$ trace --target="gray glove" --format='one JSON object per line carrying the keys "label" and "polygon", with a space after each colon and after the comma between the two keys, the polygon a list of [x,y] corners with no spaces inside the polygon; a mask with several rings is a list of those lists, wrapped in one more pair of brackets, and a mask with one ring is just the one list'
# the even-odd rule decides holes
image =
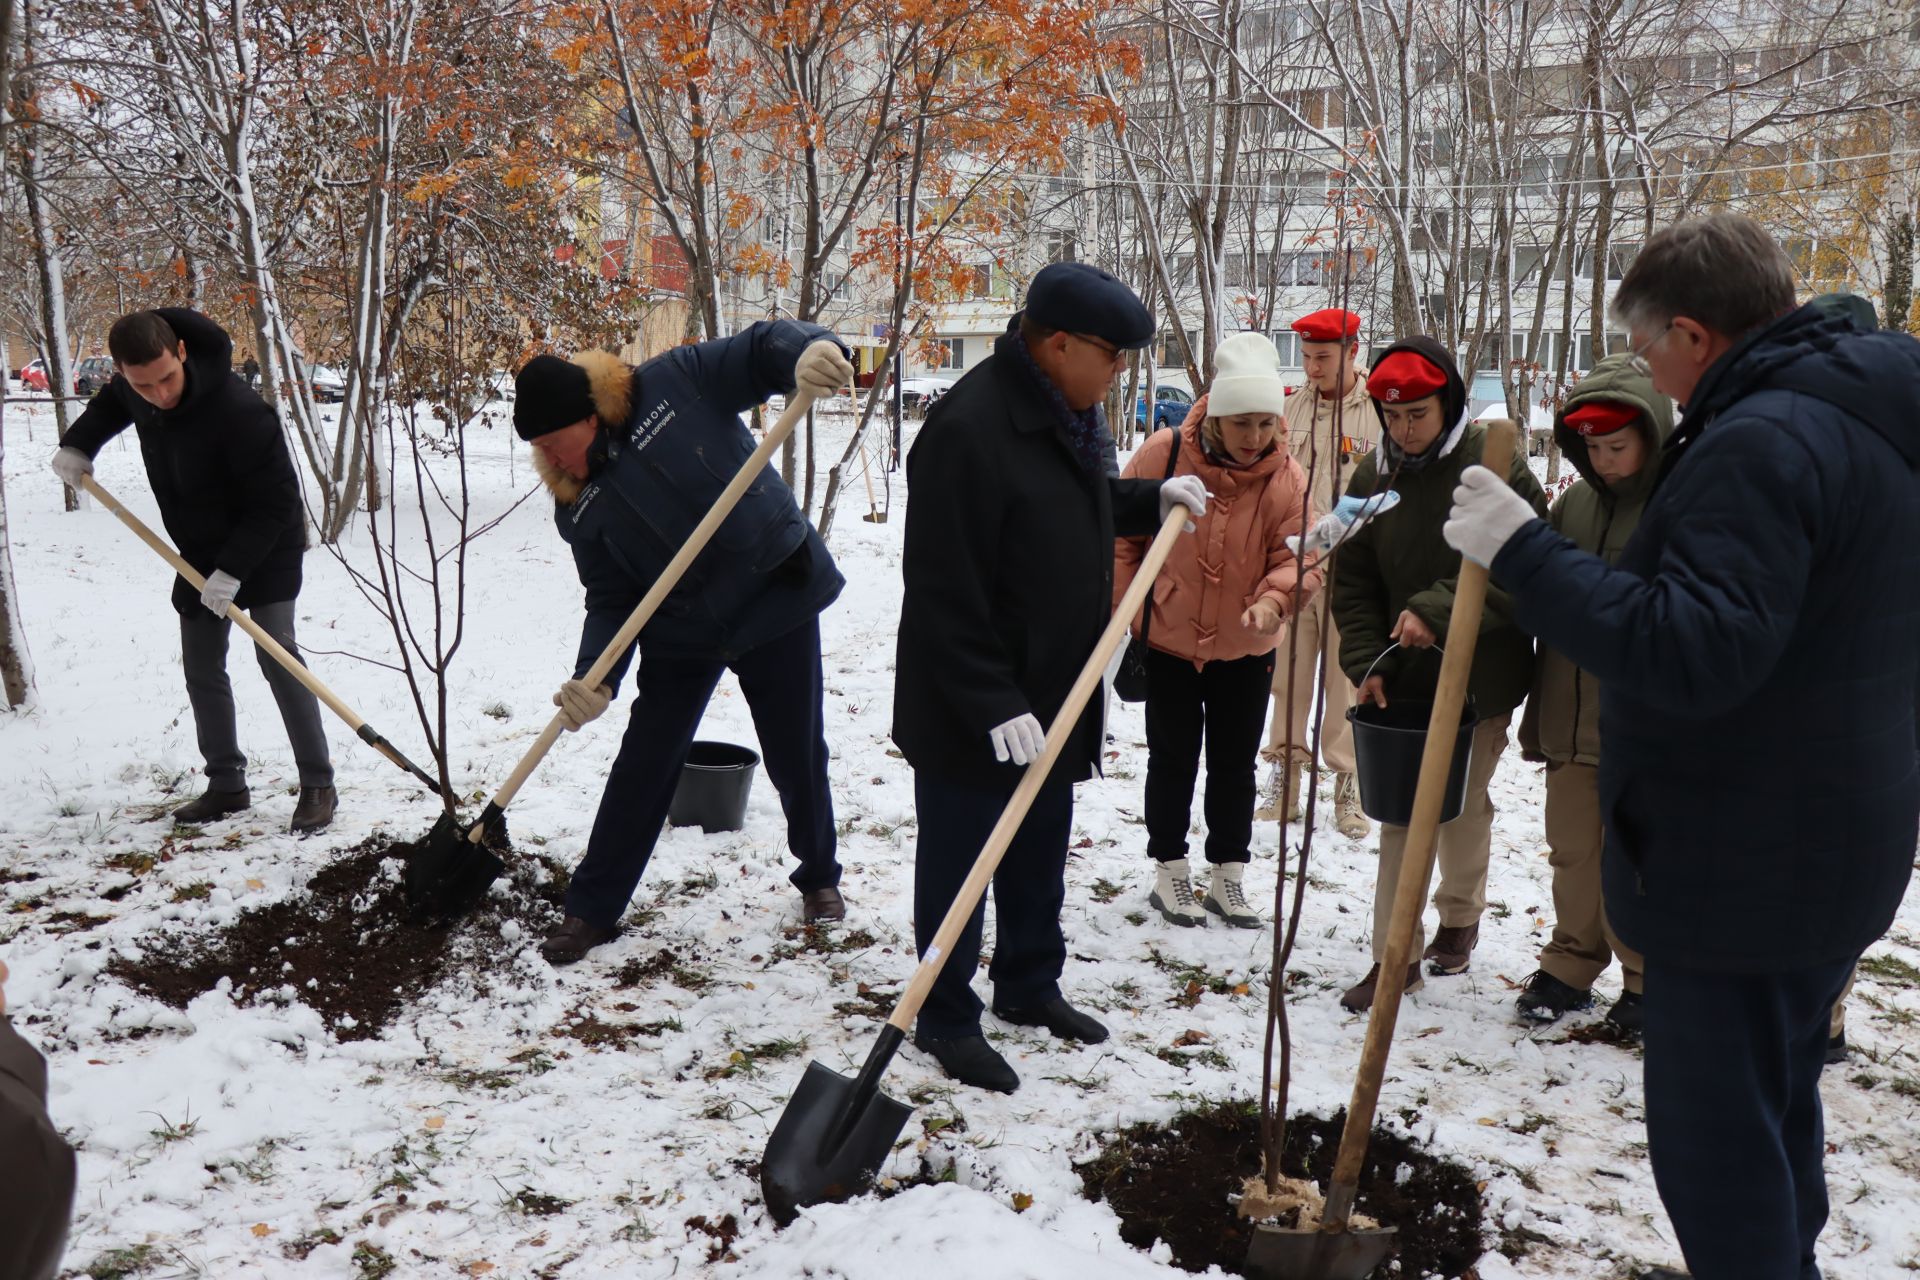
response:
{"label": "gray glove", "polygon": [[201,604],[218,616],[225,617],[241,585],[240,580],[222,570],[217,570],[207,577],[200,595]]}
{"label": "gray glove", "polygon": [[50,465],[63,484],[77,492],[81,489],[81,478],[93,472],[92,459],[78,448],[64,446],[59,448],[53,456]]}
{"label": "gray glove", "polygon": [[563,724],[568,731],[576,731],[605,712],[610,704],[613,691],[606,685],[588,686],[584,680],[574,679],[565,682],[553,697]]}
{"label": "gray glove", "polygon": [[854,379],[854,370],[837,343],[829,339],[817,339],[804,349],[796,363],[794,372],[797,390],[819,398],[831,396],[848,387]]}

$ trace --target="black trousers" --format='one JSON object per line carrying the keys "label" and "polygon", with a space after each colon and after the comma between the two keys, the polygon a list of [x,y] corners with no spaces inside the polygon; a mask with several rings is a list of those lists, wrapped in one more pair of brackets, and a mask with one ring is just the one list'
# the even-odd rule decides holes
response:
{"label": "black trousers", "polygon": [[1208,765],[1204,809],[1207,828],[1205,855],[1211,864],[1249,861],[1256,792],[1255,766],[1263,737],[1273,666],[1273,654],[1207,663],[1197,670],[1191,661],[1150,649],[1147,662],[1146,730],[1149,753],[1145,797],[1148,855],[1158,861],[1181,859],[1188,855],[1187,836],[1203,741]]}
{"label": "black trousers", "polygon": [[[183,669],[208,785],[218,791],[235,791],[246,787],[247,758],[239,744],[235,705],[226,663],[233,621],[197,605],[179,616]],[[291,745],[302,788],[333,786],[334,776],[318,700],[298,679],[256,645],[254,654],[274,696]],[[303,660],[294,637],[295,601],[289,600],[257,605],[247,610],[248,616],[298,660]]]}
{"label": "black trousers", "polygon": [[839,884],[840,870],[823,726],[823,683],[818,618],[732,661],[641,654],[635,677],[638,690],[624,738],[609,775],[585,855],[570,880],[564,911],[600,927],[613,927],[625,911],[656,844],[698,725],[722,672],[730,668],[738,678],[753,719],[767,776],[778,792],[788,824],[789,847],[802,864],[789,878],[801,892]]}
{"label": "black trousers", "polygon": [[1814,1244],[1827,1219],[1823,1117],[1818,1085],[1828,1038],[1830,1013],[1852,969],[1853,960],[1771,975],[1701,973],[1666,965],[1649,956],[1645,968],[1644,1080],[1650,1159],[1660,1193],[1694,1280],[1819,1280]]}
{"label": "black trousers", "polygon": [[[1059,915],[1064,901],[1064,871],[1072,825],[1072,783],[1050,780],[1040,791],[999,866],[990,885],[996,912],[996,939],[990,971],[996,1008],[1028,1008],[1059,996],[1066,951]],[[1024,772],[1008,767],[1006,780],[982,785],[915,772],[915,796],[918,831],[914,893],[914,920],[917,952],[924,955]],[[984,894],[950,953],[918,1015],[918,1034],[940,1039],[979,1035],[982,1002],[970,986],[978,964],[985,908]]]}

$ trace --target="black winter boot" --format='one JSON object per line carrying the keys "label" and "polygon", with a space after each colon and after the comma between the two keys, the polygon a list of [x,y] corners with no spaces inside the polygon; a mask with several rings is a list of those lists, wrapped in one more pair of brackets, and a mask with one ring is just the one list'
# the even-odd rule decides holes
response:
{"label": "black winter boot", "polygon": [[996,1017],[1016,1025],[1045,1027],[1056,1037],[1086,1043],[1098,1043],[1108,1039],[1109,1031],[1103,1024],[1076,1009],[1063,998],[1057,998],[1029,1008],[1004,1008],[996,1005],[993,1010]]}
{"label": "black winter boot", "polygon": [[1517,1000],[1517,1009],[1523,1017],[1549,1024],[1569,1012],[1589,1008],[1593,1003],[1592,990],[1575,988],[1540,969],[1524,981],[1522,992]]}
{"label": "black winter boot", "polygon": [[1017,1090],[1020,1082],[1016,1072],[981,1034],[947,1039],[915,1037],[914,1044],[935,1058],[949,1077],[974,1087],[1010,1094]]}

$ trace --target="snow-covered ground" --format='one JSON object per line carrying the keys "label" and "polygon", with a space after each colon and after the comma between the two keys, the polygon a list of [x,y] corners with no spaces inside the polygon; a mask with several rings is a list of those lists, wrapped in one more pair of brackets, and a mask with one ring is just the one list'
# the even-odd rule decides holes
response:
{"label": "snow-covered ground", "polygon": [[[76,1273],[235,1276],[875,1277],[1144,1277],[1179,1273],[1122,1243],[1112,1211],[1082,1198],[1074,1167],[1105,1131],[1257,1088],[1267,931],[1175,930],[1149,914],[1140,795],[1146,759],[1138,707],[1118,707],[1108,776],[1080,788],[1066,914],[1069,994],[1113,1023],[1110,1042],[1083,1048],[988,1022],[1026,1083],[1009,1098],[952,1087],[917,1050],[902,1052],[887,1086],[919,1107],[890,1175],[954,1165],[952,1183],[815,1211],[776,1234],[749,1171],[808,1057],[853,1071],[912,965],[909,914],[914,823],[909,775],[887,739],[905,485],[895,482],[892,521],[866,523],[857,476],[832,541],[850,587],[825,618],[828,721],[850,909],[845,951],[803,950],[775,793],[760,779],[743,833],[670,830],[660,843],[625,936],[572,969],[551,971],[531,945],[485,1001],[428,996],[378,1039],[340,1043],[304,1005],[239,1007],[218,991],[177,1012],[102,974],[109,958],[159,929],[206,931],[297,889],[334,852],[378,831],[413,839],[430,825],[434,807],[407,778],[333,724],[341,816],[326,838],[301,842],[284,834],[296,775],[267,687],[241,648],[231,661],[257,807],[188,841],[144,818],[200,781],[164,567],[100,508],[66,515],[44,460],[53,447],[49,412],[8,405],[5,482],[39,704],[0,721],[0,939],[14,1017],[51,1058],[53,1114],[80,1150],[82,1186],[69,1261]],[[1614,1046],[1562,1041],[1599,1011],[1543,1032],[1517,1025],[1511,1002],[1552,922],[1538,773],[1510,753],[1501,766],[1489,913],[1471,973],[1431,982],[1406,1005],[1381,1113],[1417,1107],[1419,1136],[1484,1178],[1489,1237],[1480,1277],[1623,1277],[1637,1264],[1679,1260],[1645,1160],[1638,1058]],[[1920,1264],[1920,1077],[1913,1026],[1920,1009],[1920,902],[1911,899],[1853,998],[1854,1061],[1826,1077],[1833,1209],[1822,1262],[1835,1280],[1881,1280]],[[454,708],[454,781],[469,794],[497,785],[545,721],[579,634],[580,591],[545,502],[536,497],[477,543]],[[1298,1108],[1325,1112],[1345,1103],[1364,1028],[1335,998],[1365,968],[1373,853],[1327,829],[1319,833],[1293,1003]],[[391,638],[328,551],[309,553],[299,636],[316,668],[349,703],[419,759],[421,737],[399,677],[352,655],[386,656]],[[581,852],[621,721],[613,716],[559,745],[511,812],[515,840],[571,863]],[[471,433],[477,518],[503,513],[534,481],[504,422]],[[101,455],[100,481],[157,525],[131,432]],[[616,989],[614,970],[665,948],[707,985]],[[618,1049],[596,1049],[559,1033],[573,1012],[662,1026]],[[714,699],[701,735],[753,743],[751,723],[730,679]],[[1260,823],[1251,889],[1272,890],[1278,829]],[[1215,1054],[1155,1056],[1193,1030]],[[737,1217],[730,1254],[692,1220],[720,1229]],[[362,525],[343,551],[364,564],[370,548]],[[1516,1262],[1497,1251],[1502,1237],[1533,1241]],[[1601,1009],[1618,993],[1617,971],[1601,981]]]}

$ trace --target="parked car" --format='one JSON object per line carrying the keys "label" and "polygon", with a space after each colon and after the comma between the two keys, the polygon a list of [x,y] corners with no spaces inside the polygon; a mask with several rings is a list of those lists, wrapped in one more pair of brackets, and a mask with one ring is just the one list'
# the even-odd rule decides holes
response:
{"label": "parked car", "polygon": [[1148,427],[1147,400],[1143,394],[1136,402],[1136,428],[1157,430],[1163,427],[1179,427],[1186,417],[1193,403],[1193,396],[1181,387],[1160,383],[1156,385],[1151,428]]}
{"label": "parked car", "polygon": [[1499,372],[1481,371],[1472,376],[1468,389],[1468,416],[1471,421],[1501,418],[1509,416],[1505,390]]}
{"label": "parked car", "polygon": [[498,370],[490,374],[488,380],[488,397],[495,400],[514,401],[516,397],[516,389],[513,372]]}
{"label": "parked car", "polygon": [[104,355],[82,359],[76,367],[74,381],[74,394],[79,397],[90,398],[111,381],[115,372],[112,360]]}
{"label": "parked car", "polygon": [[302,378],[308,382],[315,400],[322,403],[338,402],[344,398],[345,384],[344,379],[338,371],[328,366],[320,365],[307,366],[304,362],[296,360],[297,367],[301,370]]}
{"label": "parked car", "polygon": [[909,416],[924,417],[931,407],[958,380],[958,376],[932,375],[908,376],[901,381],[902,411]]}
{"label": "parked car", "polygon": [[34,359],[20,371],[19,378],[23,390],[45,392],[49,390],[49,381],[46,363],[43,359]]}

